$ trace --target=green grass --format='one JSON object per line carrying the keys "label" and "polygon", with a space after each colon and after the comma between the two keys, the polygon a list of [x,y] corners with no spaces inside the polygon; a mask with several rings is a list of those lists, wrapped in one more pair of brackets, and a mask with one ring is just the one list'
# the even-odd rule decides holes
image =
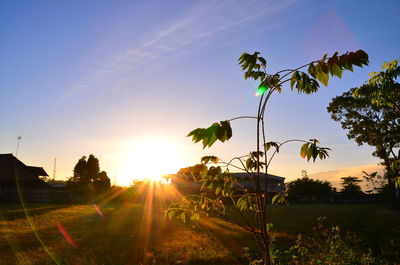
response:
{"label": "green grass", "polygon": [[[70,264],[194,264],[246,264],[242,254],[242,248],[249,245],[254,247],[252,237],[237,227],[216,219],[208,218],[193,226],[184,225],[175,221],[168,221],[161,214],[162,205],[133,204],[107,204],[100,207],[104,217],[98,214],[92,205],[30,205],[27,209],[29,219],[20,207],[11,205],[0,206],[0,264]],[[296,205],[273,207],[270,212],[279,249],[290,247],[298,233],[310,234],[318,216],[325,216],[334,225],[339,225],[345,230],[350,230],[357,234],[367,246],[379,252],[393,240],[400,237],[400,215],[384,207],[373,205],[309,205]],[[58,224],[62,225],[76,244],[75,248],[64,237],[60,231]]]}

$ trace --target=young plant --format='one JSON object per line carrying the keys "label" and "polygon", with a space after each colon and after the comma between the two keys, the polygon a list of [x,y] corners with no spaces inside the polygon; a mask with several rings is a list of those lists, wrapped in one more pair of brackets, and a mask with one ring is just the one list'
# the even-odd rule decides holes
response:
{"label": "young plant", "polygon": [[[199,219],[202,215],[218,217],[228,222],[235,224],[252,233],[261,251],[262,264],[267,265],[272,264],[273,251],[271,245],[270,224],[267,219],[268,189],[268,170],[271,162],[283,145],[294,142],[302,143],[300,156],[308,160],[325,159],[328,155],[329,148],[319,146],[317,139],[303,140],[293,139],[282,142],[266,141],[265,110],[270,98],[273,93],[281,93],[283,85],[289,82],[291,90],[296,90],[300,93],[310,94],[318,91],[320,83],[327,87],[330,75],[341,78],[343,70],[353,71],[353,66],[359,66],[368,65],[368,54],[361,50],[338,56],[337,52],[329,58],[325,54],[320,60],[311,62],[296,68],[284,69],[273,74],[267,73],[267,61],[256,52],[252,54],[244,53],[238,58],[246,80],[250,78],[260,82],[256,94],[260,98],[257,108],[257,116],[242,116],[214,123],[209,128],[198,128],[192,131],[188,135],[195,143],[202,142],[203,148],[210,147],[218,140],[222,142],[229,140],[232,136],[231,122],[240,119],[255,119],[257,124],[256,131],[256,150],[246,155],[235,157],[229,161],[225,161],[215,156],[207,156],[202,158],[200,164],[183,169],[179,172],[192,176],[196,182],[202,183],[200,194],[187,195],[182,201],[172,204],[164,213],[169,219],[176,218],[185,222]],[[245,171],[252,182],[252,188],[248,188],[232,174],[230,170]],[[285,202],[286,192],[277,192],[272,198],[272,204]]]}

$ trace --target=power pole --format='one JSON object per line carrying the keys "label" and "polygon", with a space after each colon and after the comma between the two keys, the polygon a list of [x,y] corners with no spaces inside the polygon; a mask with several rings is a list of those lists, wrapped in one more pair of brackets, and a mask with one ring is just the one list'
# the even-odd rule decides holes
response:
{"label": "power pole", "polygon": [[22,138],[22,136],[18,136],[17,139],[18,143],[17,141],[17,146],[15,156],[16,158],[18,156],[18,152],[21,138]]}
{"label": "power pole", "polygon": [[56,173],[56,164],[57,158],[54,159],[53,174],[53,178],[55,181]]}

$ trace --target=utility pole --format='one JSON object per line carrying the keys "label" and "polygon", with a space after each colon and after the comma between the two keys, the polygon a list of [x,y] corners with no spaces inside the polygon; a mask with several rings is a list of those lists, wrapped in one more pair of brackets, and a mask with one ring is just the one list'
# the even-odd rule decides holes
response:
{"label": "utility pole", "polygon": [[18,136],[17,139],[18,143],[17,141],[17,146],[15,156],[16,158],[18,156],[18,152],[21,138],[22,138],[22,136]]}
{"label": "utility pole", "polygon": [[53,174],[53,178],[55,181],[56,173],[56,164],[57,158],[54,159]]}

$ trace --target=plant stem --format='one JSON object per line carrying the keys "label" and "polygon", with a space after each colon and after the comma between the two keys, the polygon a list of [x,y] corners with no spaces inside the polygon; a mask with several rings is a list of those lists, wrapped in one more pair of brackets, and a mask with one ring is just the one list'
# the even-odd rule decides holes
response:
{"label": "plant stem", "polygon": [[230,122],[234,120],[241,119],[258,119],[257,117],[253,116],[238,116],[240,117],[235,117],[231,119],[227,120]]}

